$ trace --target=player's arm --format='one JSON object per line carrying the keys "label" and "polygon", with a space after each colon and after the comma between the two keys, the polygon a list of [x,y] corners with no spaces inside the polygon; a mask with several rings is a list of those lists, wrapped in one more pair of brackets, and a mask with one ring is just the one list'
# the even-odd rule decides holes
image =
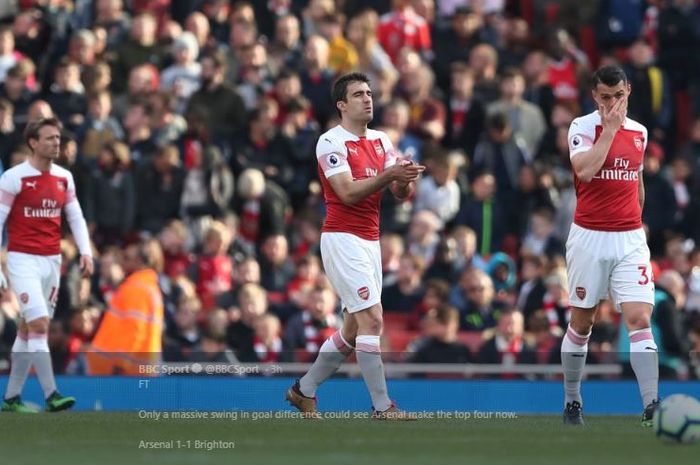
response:
{"label": "player's arm", "polygon": [[347,171],[339,173],[329,177],[328,180],[335,193],[342,202],[347,205],[351,205],[361,201],[378,191],[386,187],[393,182],[397,182],[400,185],[406,185],[418,178],[424,167],[419,165],[412,165],[396,164],[375,176],[357,180],[353,180],[351,173]]}
{"label": "player's arm", "polygon": [[598,139],[590,149],[573,154],[571,158],[572,167],[578,178],[584,182],[590,182],[593,178],[600,170],[604,163],[616,133],[623,123],[625,118],[627,106],[626,100],[620,99],[613,106],[610,111],[606,111],[604,107],[599,107],[599,112],[603,129]]}
{"label": "player's arm", "polygon": [[[9,176],[5,175],[0,178],[0,243],[1,241],[6,221],[12,208],[16,194],[19,190],[13,181]],[[8,288],[8,283],[3,271],[0,267],[0,292]]]}
{"label": "player's arm", "polygon": [[[390,190],[396,199],[400,200],[405,200],[411,197],[415,194],[416,188],[416,181],[414,180],[407,183],[400,183],[397,181],[393,181],[390,186]],[[395,162],[398,163],[413,164],[414,162],[409,159],[405,158]]]}
{"label": "player's arm", "polygon": [[72,179],[69,179],[69,184],[66,193],[66,202],[64,206],[64,210],[72,233],[77,246],[80,252],[80,267],[84,275],[88,276],[92,275],[94,268],[91,247],[87,225],[83,215],[82,210],[77,199],[74,185]]}
{"label": "player's arm", "polygon": [[395,181],[391,184],[390,189],[395,198],[399,200],[404,200],[408,199],[414,195],[416,188],[416,182],[412,181],[407,184],[400,184]]}
{"label": "player's arm", "polygon": [[640,208],[640,210],[643,210],[645,201],[645,188],[643,179],[642,172],[639,173],[638,193]]}

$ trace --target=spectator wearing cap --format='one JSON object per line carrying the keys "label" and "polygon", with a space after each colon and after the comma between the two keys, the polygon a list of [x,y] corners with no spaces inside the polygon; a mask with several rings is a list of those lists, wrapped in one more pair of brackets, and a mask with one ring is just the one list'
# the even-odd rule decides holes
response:
{"label": "spectator wearing cap", "polygon": [[183,32],[180,36],[176,38],[172,46],[172,52],[174,59],[174,63],[162,71],[160,86],[161,90],[172,92],[178,98],[177,112],[183,114],[188,100],[196,90],[197,91],[200,85],[201,65],[196,60],[199,54],[199,48],[195,36],[190,32]]}
{"label": "spectator wearing cap", "polygon": [[643,223],[647,226],[649,233],[649,243],[652,254],[656,255],[662,250],[666,232],[674,228],[678,209],[673,187],[666,176],[662,174],[661,169],[664,156],[663,150],[659,144],[651,142],[647,145],[646,155],[644,159],[644,169],[642,173],[646,195],[642,215]]}

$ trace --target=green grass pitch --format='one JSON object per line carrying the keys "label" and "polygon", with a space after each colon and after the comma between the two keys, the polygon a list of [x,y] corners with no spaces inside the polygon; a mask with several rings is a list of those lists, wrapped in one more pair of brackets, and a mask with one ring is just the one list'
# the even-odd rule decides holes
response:
{"label": "green grass pitch", "polygon": [[[409,423],[380,422],[367,419],[325,419],[317,422],[294,419],[144,419],[136,412],[67,412],[35,415],[0,414],[0,463],[16,465],[59,465],[94,464],[98,465],[163,464],[328,465],[345,464],[420,465],[453,464],[527,464],[638,465],[697,464],[700,456],[700,445],[669,445],[658,440],[649,429],[642,428],[637,417],[606,417],[588,416],[586,428],[564,428],[558,416],[520,416],[514,419],[426,419]],[[154,445],[172,445],[173,449],[153,449]]]}

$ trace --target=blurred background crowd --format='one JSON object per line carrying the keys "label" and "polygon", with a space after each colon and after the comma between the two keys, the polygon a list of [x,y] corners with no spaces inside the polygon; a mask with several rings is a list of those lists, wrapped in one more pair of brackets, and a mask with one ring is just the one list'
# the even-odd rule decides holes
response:
{"label": "blurred background crowd", "polygon": [[[558,363],[559,341],[569,316],[564,247],[576,204],[566,136],[571,119],[594,110],[589,83],[590,73],[602,64],[618,64],[626,69],[632,88],[628,114],[648,127],[650,137],[643,172],[647,195],[643,218],[653,258],[657,300],[653,323],[663,376],[683,379],[700,377],[700,59],[700,4],[694,0],[269,0],[12,0],[0,2],[0,160],[5,170],[28,156],[21,133],[28,120],[55,114],[65,125],[60,163],[72,171],[94,244],[97,272],[92,279],[81,278],[71,237],[62,242],[62,284],[49,339],[57,373],[84,373],[81,353],[88,349],[113,294],[130,272],[143,266],[157,269],[166,309],[133,332],[109,335],[127,352],[139,352],[140,331],[156,337],[165,361],[308,361],[341,322],[337,298],[324,275],[318,247],[324,208],[314,154],[318,134],[338,123],[329,91],[335,76],[356,69],[371,76],[376,114],[371,127],[386,131],[398,149],[428,167],[412,200],[398,203],[388,192],[381,202],[385,357],[389,360],[428,363]],[[627,342],[617,311],[607,302],[600,307],[588,357],[594,363],[625,363]],[[9,292],[0,301],[0,371],[6,370],[19,305]]]}

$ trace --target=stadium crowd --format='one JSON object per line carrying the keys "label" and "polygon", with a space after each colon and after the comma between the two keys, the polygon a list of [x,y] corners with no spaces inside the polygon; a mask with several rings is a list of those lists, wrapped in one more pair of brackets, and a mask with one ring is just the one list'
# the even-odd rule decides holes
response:
{"label": "stadium crowd", "polygon": [[[324,210],[314,151],[318,135],[338,122],[329,90],[339,73],[358,70],[371,76],[376,116],[371,126],[388,132],[398,150],[429,167],[411,201],[398,202],[386,194],[381,205],[385,353],[394,362],[558,363],[560,340],[569,318],[564,247],[576,204],[566,136],[573,117],[593,110],[588,76],[599,64],[623,65],[632,86],[629,114],[650,129],[643,174],[647,194],[643,217],[654,262],[657,299],[653,322],[663,377],[700,378],[700,119],[700,20],[700,3],[694,0],[354,0],[154,0],[19,0],[2,3],[0,27],[0,159],[5,170],[28,156],[21,132],[29,120],[55,114],[64,124],[60,164],[71,170],[94,243],[97,271],[92,280],[79,276],[76,247],[69,236],[62,243],[63,266],[60,294],[49,336],[56,373],[84,373],[83,352],[88,351],[112,296],[131,269],[149,265],[158,271],[166,312],[126,332],[102,335],[127,352],[138,353],[146,333],[156,335],[165,361],[309,361],[341,321],[337,299],[324,276],[319,256],[319,239]],[[625,362],[627,338],[614,307],[602,305],[593,332],[589,359],[602,363]],[[0,371],[6,370],[18,312],[16,297],[6,292],[0,306]]]}

